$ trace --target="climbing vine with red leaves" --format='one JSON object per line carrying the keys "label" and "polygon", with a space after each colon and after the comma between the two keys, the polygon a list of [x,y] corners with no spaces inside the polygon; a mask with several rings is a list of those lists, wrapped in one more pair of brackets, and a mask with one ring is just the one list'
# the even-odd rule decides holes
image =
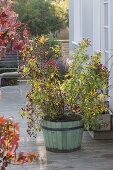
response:
{"label": "climbing vine with red leaves", "polygon": [[10,163],[21,164],[29,162],[31,162],[36,158],[36,154],[32,152],[30,152],[26,154],[23,152],[16,153],[17,150],[19,146],[19,124],[14,122],[13,122],[11,118],[8,118],[0,117],[0,164],[1,170],[5,170],[8,166]]}
{"label": "climbing vine with red leaves", "polygon": [[24,25],[19,21],[17,21],[18,17],[18,14],[14,12],[13,7],[13,2],[10,0],[0,0],[0,50],[1,54],[5,52],[3,51],[17,51],[21,50],[24,45],[25,44],[29,43],[29,39],[28,36],[29,32],[27,27],[28,26],[24,24]]}
{"label": "climbing vine with red leaves", "polygon": [[[0,0],[0,58],[4,56],[6,51],[17,51],[21,50],[24,45],[29,43],[28,35],[28,31],[26,25],[23,26],[21,22],[17,21],[18,16],[19,15],[14,12],[12,2],[11,0]],[[30,152],[26,154],[22,152],[18,153],[17,154],[17,150],[19,146],[19,124],[14,122],[11,118],[7,118],[0,116],[0,166],[1,170],[6,170],[6,169],[10,163],[14,163],[22,164],[27,162],[31,162],[36,158],[36,154],[32,152]]]}

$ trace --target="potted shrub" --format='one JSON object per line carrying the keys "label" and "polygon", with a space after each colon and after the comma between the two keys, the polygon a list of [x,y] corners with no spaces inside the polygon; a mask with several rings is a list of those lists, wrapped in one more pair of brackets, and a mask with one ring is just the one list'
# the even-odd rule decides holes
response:
{"label": "potted shrub", "polygon": [[108,106],[107,102],[108,98],[108,90],[109,72],[107,68],[102,64],[101,63],[102,56],[101,52],[96,53],[96,51],[92,56],[88,56],[86,52],[88,47],[90,44],[89,40],[83,40],[80,44],[72,58],[72,61],[69,68],[69,73],[66,75],[71,78],[66,80],[63,84],[65,90],[67,95],[68,103],[73,106],[75,105],[76,107],[75,103],[78,104],[81,114],[82,112],[82,117],[84,124],[84,125],[87,129],[91,129],[93,130],[98,129],[103,126],[103,121],[100,119],[101,115],[102,115],[108,112]]}
{"label": "potted shrub", "polygon": [[[73,151],[80,148],[81,144],[84,126],[95,129],[101,123],[97,121],[99,114],[106,110],[104,102],[106,94],[100,92],[101,89],[106,88],[107,84],[105,78],[106,76],[98,70],[100,67],[101,54],[98,53],[91,57],[87,55],[87,49],[90,44],[88,40],[83,40],[79,45],[74,54],[70,65],[68,70],[65,69],[62,74],[59,67],[58,63],[55,59],[43,60],[43,63],[40,64],[40,55],[36,55],[36,44],[32,47],[26,47],[30,51],[24,49],[22,54],[25,58],[29,53],[29,57],[27,60],[27,64],[23,66],[22,70],[23,74],[29,81],[31,85],[31,91],[27,95],[28,102],[23,110],[23,115],[26,115],[28,119],[28,133],[34,136],[37,134],[37,130],[41,127],[43,131],[46,148],[50,151],[65,152]],[[49,53],[49,47],[48,49],[48,55]],[[54,58],[54,54],[52,57]]]}

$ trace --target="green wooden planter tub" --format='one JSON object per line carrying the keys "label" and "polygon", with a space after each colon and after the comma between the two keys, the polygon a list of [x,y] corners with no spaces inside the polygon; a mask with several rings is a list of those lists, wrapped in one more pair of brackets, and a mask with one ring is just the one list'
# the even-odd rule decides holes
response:
{"label": "green wooden planter tub", "polygon": [[45,119],[42,123],[43,134],[44,136],[45,144],[46,148],[48,151],[57,152],[69,152],[74,151],[78,149],[80,149],[82,140],[83,132],[83,125],[81,121],[77,121],[61,122],[57,122],[45,121]]}

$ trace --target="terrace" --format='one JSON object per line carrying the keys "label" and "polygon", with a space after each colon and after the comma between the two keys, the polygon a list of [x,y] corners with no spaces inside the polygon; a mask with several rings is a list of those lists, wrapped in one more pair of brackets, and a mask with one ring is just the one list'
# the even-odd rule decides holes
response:
{"label": "terrace", "polygon": [[24,118],[23,120],[20,115],[21,109],[25,104],[26,100],[25,98],[25,94],[30,87],[24,82],[23,84],[23,82],[16,86],[11,86],[1,87],[0,92],[0,110],[1,114],[7,117],[12,116],[14,117],[14,120],[19,122],[20,124],[20,151],[26,151],[24,152],[31,151],[31,150],[37,153],[39,153],[40,157],[40,159],[35,162],[31,164],[17,165],[11,165],[6,169],[11,170],[16,170],[20,169],[25,170],[112,170],[113,164],[113,140],[93,140],[89,135],[87,132],[84,132],[82,145],[81,150],[69,153],[55,153],[46,151],[43,138],[42,132],[38,132],[37,134],[37,138],[30,138],[26,131],[27,127],[27,122]]}
{"label": "terrace", "polygon": [[[14,24],[10,22],[14,20],[14,13],[10,10],[14,8],[6,9],[9,10],[4,21],[4,12],[1,11],[2,24],[1,35],[1,39],[3,46],[1,46],[0,59],[0,115],[1,113],[0,122],[0,170],[15,170],[19,169],[26,170],[113,170],[113,115],[110,114],[113,112],[113,95],[112,97],[113,89],[112,87],[113,83],[113,44],[112,37],[113,33],[112,18],[113,4],[112,0],[69,0],[69,40],[60,40],[60,44],[51,35],[39,36],[34,40],[29,40],[28,30],[25,28],[21,34],[13,30]],[[87,131],[83,131],[84,127],[81,118],[84,118],[84,125],[88,127],[94,127],[98,129],[98,121],[101,116],[105,116],[108,117],[108,122],[102,127],[107,129],[101,130],[103,137],[108,139],[106,140],[93,140]],[[13,157],[15,162],[15,146],[16,148],[19,139],[19,148],[16,153],[22,152],[26,153],[31,151],[38,155],[36,160],[30,164],[22,157],[24,164],[12,163],[11,155]],[[45,130],[44,133],[37,131],[37,137],[35,138],[29,136],[27,132],[27,123],[30,122],[30,127],[36,128],[32,125],[37,125],[37,121],[40,117],[44,120],[42,124],[43,129]],[[42,28],[46,28],[47,25],[51,26],[48,19],[45,27],[42,19],[43,13],[46,17],[46,13],[42,12],[40,21],[43,22],[38,24],[33,28],[31,30],[33,37],[44,32]],[[26,103],[26,92],[30,90],[30,85],[27,84],[26,80],[31,80],[32,87],[32,92],[28,97],[29,103],[27,118],[22,118],[21,115],[22,109]],[[14,47],[16,51],[23,49],[19,59],[17,56],[5,56],[6,44],[9,52]],[[18,126],[13,125],[13,130],[11,131],[6,118],[10,118],[15,122],[19,122],[20,132],[20,138],[18,139]],[[68,56],[76,47],[80,48],[72,60]],[[49,9],[42,10],[45,5],[42,4],[42,9],[36,2],[37,10],[45,11],[49,14]],[[84,46],[87,46],[88,54],[92,56],[87,61]],[[22,71],[25,75],[25,80],[17,80]],[[15,36],[12,38],[12,36],[7,38],[7,34],[11,36],[9,27],[15,32]],[[11,1],[1,1],[2,5],[10,6]],[[20,27],[21,23],[16,22],[17,18],[15,14],[15,23],[17,26],[17,31]],[[41,27],[41,32],[37,33],[35,29],[39,24]],[[20,13],[23,17],[28,6],[26,6]],[[100,60],[101,53],[91,54],[95,51],[102,51],[102,61]],[[22,57],[24,60],[25,64],[22,69],[20,65]],[[45,149],[47,148],[55,150],[57,152],[50,152]],[[5,22],[9,24],[5,32],[4,25]],[[63,151],[71,151],[80,148],[80,149],[73,152],[64,153]],[[84,38],[86,38],[80,46],[77,44]],[[31,17],[34,13],[34,9],[32,9],[33,13],[29,12],[31,21],[32,21]],[[59,1],[56,1],[56,11],[60,8],[57,3]],[[86,39],[89,38],[92,42],[92,46],[90,46],[90,42]],[[12,134],[14,140],[8,140]],[[72,61],[72,68],[67,64]],[[29,6],[31,8],[33,0],[31,0]],[[83,133],[82,146],[80,140]],[[51,12],[48,18],[51,21]],[[44,4],[50,2],[45,0]],[[55,18],[52,24],[56,23]],[[101,138],[101,133],[97,136]],[[19,4],[23,7],[25,4]],[[14,38],[14,44],[11,43]],[[93,60],[89,60],[94,58],[93,62],[89,62]],[[14,84],[18,82],[20,83],[18,85]],[[9,30],[9,34],[7,33],[7,29]],[[6,166],[6,169],[1,167]],[[40,112],[38,116],[37,112]],[[34,18],[39,18],[35,16]],[[5,122],[3,117],[5,117]]]}

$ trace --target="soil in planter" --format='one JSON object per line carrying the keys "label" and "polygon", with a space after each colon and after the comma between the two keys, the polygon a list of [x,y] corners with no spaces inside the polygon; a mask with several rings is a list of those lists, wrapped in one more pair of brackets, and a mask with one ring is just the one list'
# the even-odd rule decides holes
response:
{"label": "soil in planter", "polygon": [[109,110],[107,111],[102,112],[102,114],[109,114]]}
{"label": "soil in planter", "polygon": [[80,121],[81,120],[81,116],[80,115],[70,114],[66,114],[62,115],[59,115],[53,118],[45,117],[44,120],[49,120],[55,122],[63,122],[76,121]]}

